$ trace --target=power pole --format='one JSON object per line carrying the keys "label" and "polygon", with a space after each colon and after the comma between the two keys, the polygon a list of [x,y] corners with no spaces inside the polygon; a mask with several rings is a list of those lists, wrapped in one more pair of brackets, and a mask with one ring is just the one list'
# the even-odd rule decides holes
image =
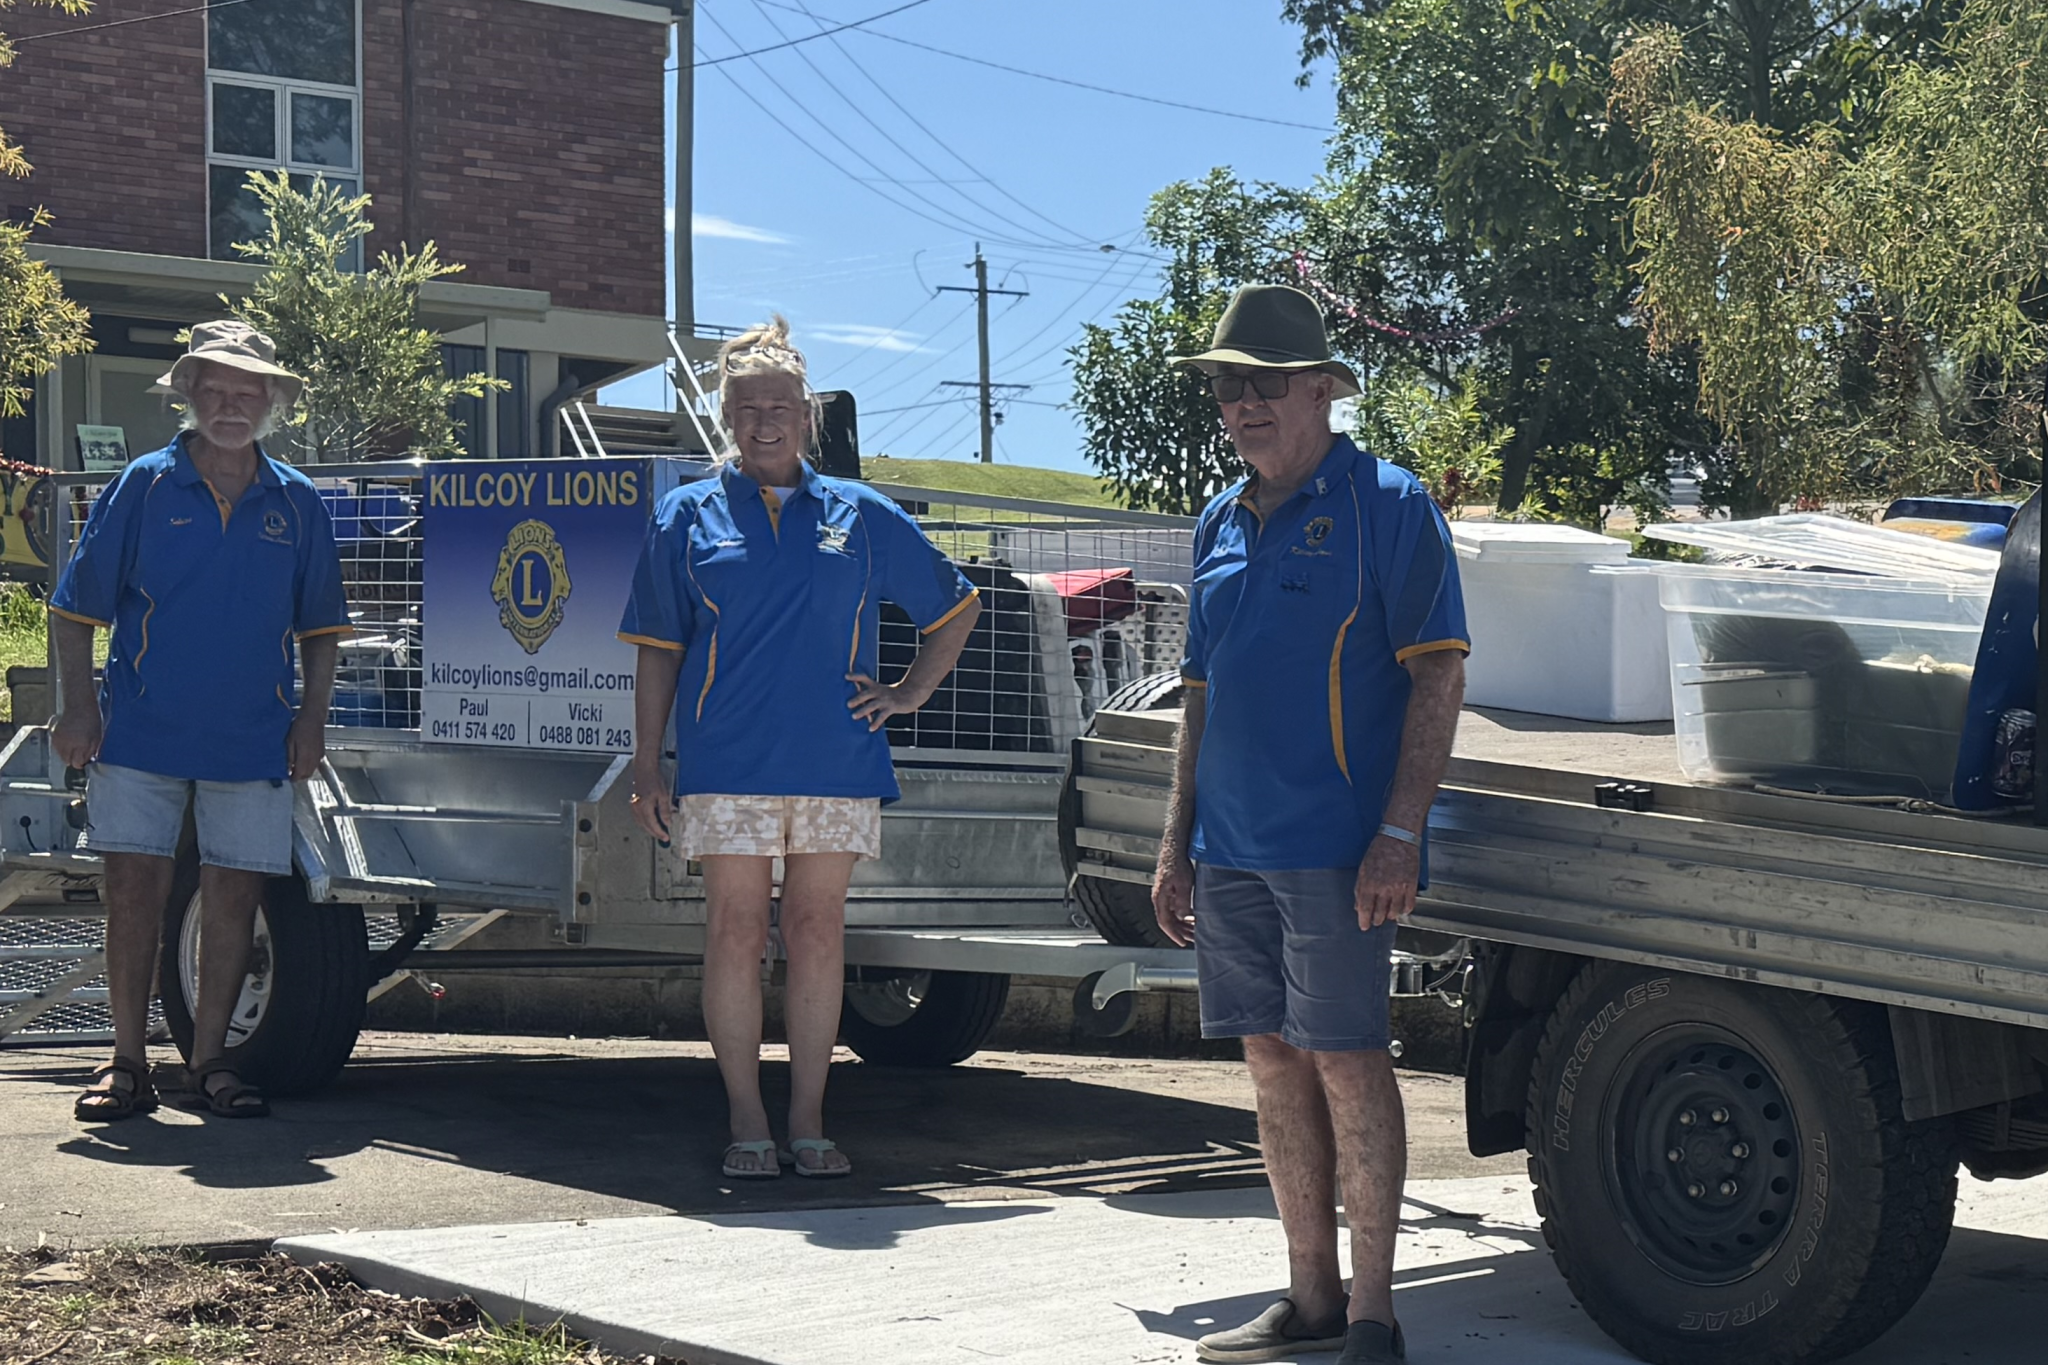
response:
{"label": "power pole", "polygon": [[970,292],[976,294],[979,356],[979,381],[972,385],[962,381],[944,381],[943,387],[976,387],[979,391],[980,438],[980,461],[986,465],[993,462],[993,437],[995,421],[992,390],[1001,388],[1023,391],[1030,386],[992,383],[989,332],[989,299],[992,294],[1022,298],[1029,295],[1024,291],[989,288],[987,277],[987,264],[977,242],[975,258],[968,267],[975,272],[976,284],[972,289],[954,286],[940,286],[936,292]]}

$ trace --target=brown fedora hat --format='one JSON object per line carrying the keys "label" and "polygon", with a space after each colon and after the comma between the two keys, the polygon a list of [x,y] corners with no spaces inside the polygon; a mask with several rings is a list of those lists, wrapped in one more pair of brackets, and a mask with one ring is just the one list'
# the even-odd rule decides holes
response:
{"label": "brown fedora hat", "polygon": [[1332,356],[1322,312],[1314,299],[1304,292],[1286,285],[1257,284],[1240,287],[1215,328],[1211,349],[1193,356],[1171,357],[1172,362],[1212,373],[1222,364],[1295,371],[1318,371],[1330,374],[1337,382],[1333,398],[1358,396],[1361,383],[1350,367]]}
{"label": "brown fedora hat", "polygon": [[305,386],[302,378],[275,363],[275,345],[269,336],[238,320],[230,319],[193,325],[190,331],[187,353],[179,358],[168,372],[159,378],[157,386],[188,396],[198,362],[211,362],[277,379],[286,393],[286,407],[296,403]]}

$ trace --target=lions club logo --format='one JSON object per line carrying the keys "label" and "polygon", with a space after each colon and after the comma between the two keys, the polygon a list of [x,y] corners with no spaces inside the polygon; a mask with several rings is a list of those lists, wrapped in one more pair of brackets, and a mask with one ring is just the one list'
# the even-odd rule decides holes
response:
{"label": "lions club logo", "polygon": [[1308,522],[1305,529],[1305,544],[1312,549],[1319,548],[1334,528],[1333,518],[1319,515]]}
{"label": "lions club logo", "polygon": [[562,621],[571,587],[564,553],[550,525],[530,518],[513,526],[501,551],[491,590],[492,599],[500,605],[499,622],[528,654],[536,654]]}
{"label": "lions club logo", "polygon": [[264,539],[277,542],[285,542],[288,523],[283,513],[276,509],[269,509],[264,513],[262,533]]}

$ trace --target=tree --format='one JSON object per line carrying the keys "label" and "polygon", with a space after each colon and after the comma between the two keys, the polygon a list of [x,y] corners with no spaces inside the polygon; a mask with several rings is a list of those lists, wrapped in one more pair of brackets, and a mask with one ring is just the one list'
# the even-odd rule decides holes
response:
{"label": "tree", "polygon": [[1244,470],[1220,425],[1215,405],[1198,376],[1171,364],[1170,357],[1204,352],[1235,285],[1260,276],[1272,256],[1264,241],[1276,223],[1298,210],[1293,194],[1274,185],[1246,186],[1221,170],[1202,181],[1173,186],[1156,195],[1146,218],[1150,240],[1169,255],[1162,298],[1126,303],[1108,327],[1087,324],[1081,343],[1069,352],[1073,365],[1074,406],[1084,430],[1088,457],[1125,505],[1187,515],[1201,510],[1210,498],[1241,476]]}
{"label": "tree", "polygon": [[1617,503],[1657,514],[1674,452],[1708,467],[1708,497],[1743,502],[1740,460],[1698,410],[1693,351],[1683,346],[1653,349],[1635,307],[1640,284],[1630,208],[1650,161],[1634,130],[1609,116],[1612,56],[1633,32],[1662,19],[1698,36],[1702,81],[1715,99],[1785,130],[1825,123],[1859,139],[1875,124],[1877,93],[1903,60],[1925,56],[1960,0],[1282,0],[1282,17],[1302,27],[1304,63],[1336,57],[1337,130],[1324,175],[1313,187],[1244,207],[1218,201],[1214,234],[1249,244],[1231,254],[1255,277],[1303,284],[1324,297],[1336,348],[1366,377],[1368,438],[1384,443],[1390,429],[1372,419],[1376,391],[1422,384],[1442,402],[1469,391],[1492,425],[1513,435],[1501,452],[1500,507],[1596,524]]}
{"label": "tree", "polygon": [[1970,0],[1937,52],[1893,69],[1861,141],[1826,126],[1797,139],[1710,102],[1699,91],[1688,44],[1668,28],[1638,37],[1616,63],[1616,108],[1641,130],[1651,155],[1650,175],[1636,209],[1644,306],[1654,346],[1697,354],[1702,402],[1761,503],[1960,489],[1996,490],[2015,477],[2037,476],[2035,372],[2048,355],[2048,15],[2028,0]]}
{"label": "tree", "polygon": [[[63,358],[91,350],[88,311],[64,295],[58,278],[47,266],[30,258],[27,249],[32,231],[49,225],[50,216],[39,208],[23,223],[0,223],[0,416],[19,417],[25,412],[35,379],[54,368]],[[0,130],[0,174],[16,179],[27,176],[32,168],[22,148]],[[31,0],[68,14],[82,14],[88,7],[84,0]],[[0,70],[12,65],[16,51],[4,34],[0,34]],[[14,9],[14,0],[0,0],[0,10]]]}
{"label": "tree", "polygon": [[306,379],[306,393],[288,424],[311,459],[327,462],[403,453],[432,458],[455,455],[460,449],[450,407],[457,397],[477,397],[506,385],[479,372],[459,377],[446,375],[436,334],[418,324],[418,293],[427,282],[459,272],[462,267],[440,263],[433,243],[380,255],[375,266],[360,274],[344,266],[374,227],[368,219],[369,195],[349,196],[317,177],[302,192],[281,172],[251,172],[249,184],[264,207],[268,226],[263,240],[233,244],[238,253],[267,267],[247,299],[222,299],[235,316],[273,337],[279,363]]}

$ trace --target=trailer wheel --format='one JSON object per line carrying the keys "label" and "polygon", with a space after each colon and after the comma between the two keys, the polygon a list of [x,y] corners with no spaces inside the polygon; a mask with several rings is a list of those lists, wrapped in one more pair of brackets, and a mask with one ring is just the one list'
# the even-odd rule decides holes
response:
{"label": "trailer wheel", "polygon": [[934,1067],[950,1065],[967,1059],[978,1050],[998,1024],[1008,997],[1010,977],[1005,974],[940,971],[895,971],[858,968],[846,985],[840,1030],[842,1040],[865,1061],[879,1065]]}
{"label": "trailer wheel", "polygon": [[[1076,874],[1080,861],[1075,831],[1079,820],[1080,799],[1074,765],[1070,763],[1059,806],[1058,832],[1063,865],[1076,904],[1105,941],[1115,946],[1166,948],[1177,947],[1158,926],[1147,885]],[[1184,689],[1178,672],[1162,672],[1132,681],[1109,696],[1101,710],[1142,711],[1171,709],[1182,704]],[[1092,719],[1087,734],[1095,733]]]}
{"label": "trailer wheel", "polygon": [[[273,1096],[303,1095],[331,1083],[352,1052],[364,1017],[369,986],[369,954],[364,916],[360,905],[313,905],[296,876],[270,878],[257,913],[249,972],[229,1026],[226,1051],[242,1078]],[[181,1052],[190,1060],[197,993],[200,934],[198,862],[189,857],[180,860],[166,914],[159,970],[160,992],[166,1023]]]}
{"label": "trailer wheel", "polygon": [[1956,1144],[1949,1122],[1905,1123],[1887,1019],[1881,1007],[1634,966],[1593,963],[1578,976],[1553,1013],[1534,1068],[1527,1118],[1531,1174],[1546,1242],[1587,1315],[1620,1344],[1654,1365],[1802,1365],[1834,1359],[1876,1339],[1899,1319],[1924,1291],[1949,1237],[1956,1192]]}

